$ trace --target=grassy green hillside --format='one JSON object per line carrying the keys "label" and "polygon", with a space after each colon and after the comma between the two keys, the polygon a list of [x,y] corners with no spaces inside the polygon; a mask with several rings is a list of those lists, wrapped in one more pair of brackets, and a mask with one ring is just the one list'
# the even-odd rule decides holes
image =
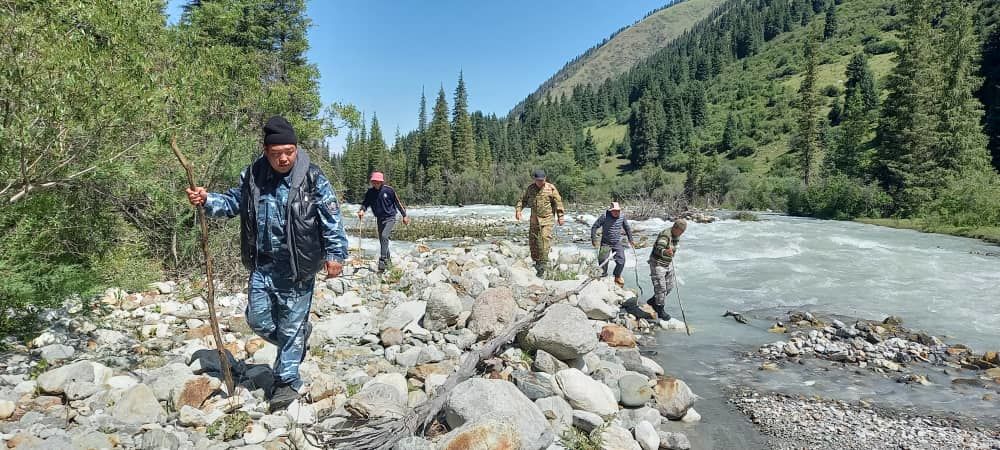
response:
{"label": "grassy green hillside", "polygon": [[685,0],[666,7],[615,34],[610,40],[592,49],[573,62],[567,65],[541,86],[537,92],[542,97],[549,93],[556,99],[562,94],[569,95],[575,85],[600,84],[607,78],[619,75],[671,42],[715,10],[725,0]]}
{"label": "grassy green hillside", "polygon": [[[771,171],[789,150],[788,140],[794,128],[794,106],[804,66],[801,54],[806,38],[823,35],[824,15],[815,15],[808,26],[784,33],[765,43],[758,54],[726,67],[719,76],[710,81],[707,89],[709,105],[709,124],[696,139],[703,144],[719,143],[729,114],[733,114],[741,125],[739,129],[739,139],[755,151],[750,156],[733,158],[733,164],[757,174]],[[824,96],[825,107],[821,111],[825,116],[836,101],[843,101],[843,95],[846,65],[854,54],[867,51],[871,68],[880,82],[893,66],[893,53],[884,51],[894,48],[897,17],[889,15],[891,2],[884,0],[856,0],[836,6],[841,28],[834,37],[823,42],[820,48],[817,85]]]}

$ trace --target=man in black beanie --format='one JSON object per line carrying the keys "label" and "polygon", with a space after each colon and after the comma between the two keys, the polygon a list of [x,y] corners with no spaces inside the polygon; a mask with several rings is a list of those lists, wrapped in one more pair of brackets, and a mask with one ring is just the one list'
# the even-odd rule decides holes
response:
{"label": "man in black beanie", "polygon": [[255,333],[278,348],[278,355],[274,365],[276,384],[270,396],[271,412],[285,408],[298,398],[303,383],[299,375],[299,366],[306,356],[306,347],[312,327],[308,320],[316,274],[323,270],[328,278],[340,276],[348,245],[335,192],[319,167],[310,163],[308,153],[298,151],[295,131],[288,121],[279,116],[273,116],[264,125],[264,154],[242,172],[239,186],[224,193],[209,193],[202,187],[186,190],[192,205],[205,205],[206,214],[213,217],[230,218],[239,215],[241,223],[241,252],[243,264],[251,272],[246,320]]}

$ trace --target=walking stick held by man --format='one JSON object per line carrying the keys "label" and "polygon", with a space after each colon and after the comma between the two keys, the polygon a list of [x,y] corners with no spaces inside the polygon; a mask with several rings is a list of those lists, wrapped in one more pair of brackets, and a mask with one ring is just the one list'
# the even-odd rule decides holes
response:
{"label": "walking stick held by man", "polygon": [[[229,360],[224,349],[214,301],[213,261],[208,245],[208,230],[204,205],[196,206],[201,232],[201,246],[204,258],[207,281],[207,297],[206,301],[209,310],[211,327],[219,355],[221,367],[228,395],[234,395],[234,385]],[[194,190],[197,186],[194,179],[193,169],[189,160],[182,154],[177,145],[175,136],[171,140],[171,147],[175,155],[185,170],[190,188]]]}

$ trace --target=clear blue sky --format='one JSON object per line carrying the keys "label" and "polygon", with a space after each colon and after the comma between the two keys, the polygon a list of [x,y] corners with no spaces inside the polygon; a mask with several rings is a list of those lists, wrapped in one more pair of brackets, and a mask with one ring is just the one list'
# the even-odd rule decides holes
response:
{"label": "clear blue sky", "polygon": [[[442,83],[450,106],[459,71],[463,71],[469,93],[470,109],[503,115],[570,60],[621,27],[632,23],[670,0],[574,0],[570,1],[538,0],[483,1],[461,0],[428,1],[340,0],[311,0],[308,5],[308,14],[311,19],[309,60],[318,65],[321,73],[320,90],[325,105],[335,101],[353,103],[370,117],[373,112],[377,114],[389,145],[397,126],[404,132],[416,128],[418,104],[421,87],[426,89],[430,109]],[[174,21],[183,1],[171,0],[169,10]],[[342,136],[333,143],[335,148],[341,146]]]}

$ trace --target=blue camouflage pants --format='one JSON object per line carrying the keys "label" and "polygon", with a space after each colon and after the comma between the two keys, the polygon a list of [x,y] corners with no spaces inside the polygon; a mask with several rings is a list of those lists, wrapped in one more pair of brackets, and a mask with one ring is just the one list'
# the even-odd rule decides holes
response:
{"label": "blue camouflage pants", "polygon": [[314,280],[310,279],[300,283],[293,282],[291,276],[283,276],[261,267],[251,273],[249,283],[249,296],[246,314],[248,324],[258,336],[278,347],[278,354],[273,366],[276,382],[289,385],[297,390],[303,385],[299,375],[299,366],[304,357],[308,336],[311,326],[308,322],[309,313],[314,286]]}

